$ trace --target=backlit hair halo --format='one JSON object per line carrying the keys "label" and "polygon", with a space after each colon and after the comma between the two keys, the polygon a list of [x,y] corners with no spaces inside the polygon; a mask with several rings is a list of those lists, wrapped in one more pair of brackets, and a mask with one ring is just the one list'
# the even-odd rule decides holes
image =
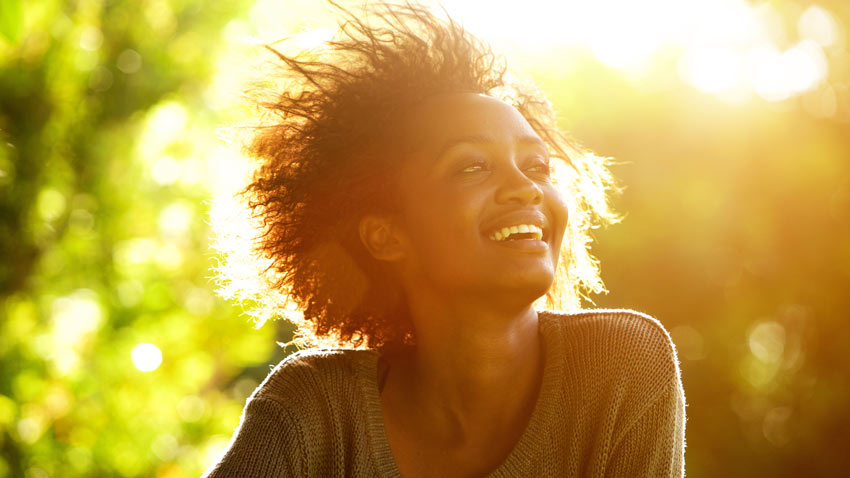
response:
{"label": "backlit hair halo", "polygon": [[[287,40],[265,47],[274,54],[274,72],[259,77],[251,94],[261,113],[257,124],[250,127],[243,151],[258,162],[252,179],[241,195],[256,229],[249,254],[226,247],[229,241],[216,241],[222,259],[216,272],[222,296],[246,302],[259,327],[269,318],[282,317],[297,325],[293,341],[298,345],[377,347],[415,342],[403,294],[387,267],[371,257],[360,242],[356,224],[365,212],[384,212],[393,202],[392,174],[396,169],[400,118],[414,106],[435,95],[450,93],[479,93],[505,101],[518,110],[547,145],[552,158],[554,179],[568,206],[568,222],[554,284],[541,300],[546,307],[565,310],[578,308],[586,294],[604,292],[597,262],[589,253],[590,231],[597,224],[615,222],[618,217],[608,208],[607,195],[614,187],[607,160],[584,150],[557,128],[550,103],[533,87],[508,73],[504,60],[442,11],[441,16],[424,6],[412,3],[374,3],[359,9],[359,15],[329,0],[341,18],[336,36],[317,47],[291,53],[281,51]],[[217,228],[218,238],[229,234]]]}

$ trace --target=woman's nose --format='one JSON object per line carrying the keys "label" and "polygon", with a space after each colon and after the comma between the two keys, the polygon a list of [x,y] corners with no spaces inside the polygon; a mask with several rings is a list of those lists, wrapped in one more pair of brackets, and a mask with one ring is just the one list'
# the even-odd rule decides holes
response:
{"label": "woman's nose", "polygon": [[502,182],[497,193],[497,202],[504,203],[515,202],[524,205],[532,204],[536,205],[541,203],[543,198],[543,191],[537,183],[530,178],[522,171],[514,166],[503,172]]}

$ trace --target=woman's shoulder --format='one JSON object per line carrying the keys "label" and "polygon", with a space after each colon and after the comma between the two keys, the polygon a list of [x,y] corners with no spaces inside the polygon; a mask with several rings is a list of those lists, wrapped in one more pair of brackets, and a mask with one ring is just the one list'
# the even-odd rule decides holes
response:
{"label": "woman's shoulder", "polygon": [[541,311],[540,316],[544,335],[548,334],[561,350],[569,366],[581,367],[593,374],[608,373],[613,377],[625,377],[638,378],[645,383],[680,383],[679,365],[675,347],[668,333],[659,320],[646,314],[628,309],[589,309],[569,312]]}
{"label": "woman's shoulder", "polygon": [[327,401],[335,401],[334,395],[350,395],[357,387],[357,375],[375,359],[376,352],[368,350],[332,349],[306,349],[291,354],[276,365],[264,380],[251,395],[250,400],[269,400],[291,408],[297,408]]}
{"label": "woman's shoulder", "polygon": [[362,402],[358,385],[359,368],[368,368],[373,351],[315,349],[295,352],[275,366],[246,402],[239,426],[225,454],[209,473],[209,477],[304,476],[343,476],[348,462],[364,455],[362,449],[348,448],[340,449],[336,445],[363,431]]}
{"label": "woman's shoulder", "polygon": [[[552,400],[556,425],[574,432],[589,450],[602,451],[606,464],[617,469],[613,474],[619,476],[677,476],[681,474],[685,419],[685,398],[674,344],[661,322],[650,316],[636,311],[603,309],[568,312],[542,312],[539,317],[547,348],[547,359],[551,358],[557,365],[557,400]],[[655,471],[637,470],[632,467],[653,462],[658,466]]]}
{"label": "woman's shoulder", "polygon": [[568,312],[544,310],[539,313],[544,330],[558,335],[565,340],[595,340],[624,346],[631,344],[642,350],[650,349],[675,358],[675,349],[668,333],[659,320],[644,313],[628,309],[582,309]]}

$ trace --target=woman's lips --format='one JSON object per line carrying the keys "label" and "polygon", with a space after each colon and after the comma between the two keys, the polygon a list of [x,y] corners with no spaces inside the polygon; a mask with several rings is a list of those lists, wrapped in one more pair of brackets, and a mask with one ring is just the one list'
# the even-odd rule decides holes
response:
{"label": "woman's lips", "polygon": [[549,244],[541,239],[527,238],[529,239],[503,240],[499,241],[492,239],[488,240],[495,245],[519,251],[530,252],[545,252],[549,250]]}

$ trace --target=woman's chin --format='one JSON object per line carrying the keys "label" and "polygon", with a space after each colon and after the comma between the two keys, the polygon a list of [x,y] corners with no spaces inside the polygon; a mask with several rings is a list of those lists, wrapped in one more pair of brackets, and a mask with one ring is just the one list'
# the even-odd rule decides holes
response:
{"label": "woman's chin", "polygon": [[509,277],[505,277],[499,283],[492,286],[494,293],[494,297],[510,298],[514,301],[532,303],[547,293],[553,284],[554,277],[554,273],[550,271],[548,272],[543,271],[536,273],[532,271],[525,271],[522,273],[515,274]]}

